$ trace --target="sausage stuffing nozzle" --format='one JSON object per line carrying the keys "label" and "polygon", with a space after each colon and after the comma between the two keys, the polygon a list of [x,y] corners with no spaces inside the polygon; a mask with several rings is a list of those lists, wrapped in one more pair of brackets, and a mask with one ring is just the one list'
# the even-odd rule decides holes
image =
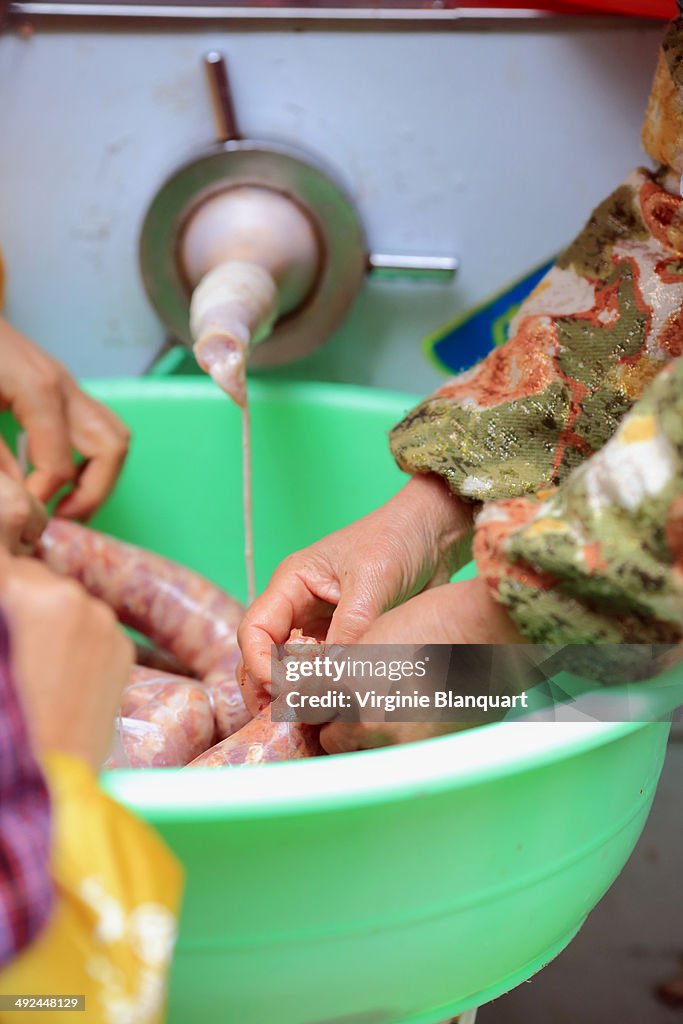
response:
{"label": "sausage stuffing nozzle", "polygon": [[307,154],[281,144],[240,138],[222,55],[212,51],[204,60],[216,124],[216,144],[170,176],[153,198],[144,220],[140,242],[140,257],[143,280],[152,303],[174,337],[193,347],[199,362],[238,403],[244,402],[246,361],[253,366],[279,365],[297,359],[323,344],[340,325],[362,283],[369,265],[363,229],[354,205],[332,176]]}
{"label": "sausage stuffing nozzle", "polygon": [[193,290],[190,305],[190,329],[198,362],[239,406],[246,400],[246,363],[253,346],[269,336],[278,317],[292,313],[305,302],[313,287],[322,262],[322,255],[311,220],[292,200],[274,191],[260,187],[237,186],[203,200],[189,217],[180,238],[179,259],[185,276]]}
{"label": "sausage stuffing nozzle", "polygon": [[314,158],[292,146],[243,138],[239,135],[224,59],[214,50],[203,59],[217,128],[215,145],[176,171],[160,188],[147,211],[140,238],[140,258],[143,280],[150,300],[173,337],[194,348],[200,362],[238,402],[243,391],[245,360],[253,367],[282,365],[303,357],[327,341],[342,322],[368,272],[394,279],[402,276],[451,281],[459,263],[455,257],[412,255],[368,255],[363,227],[355,205],[331,173]]}

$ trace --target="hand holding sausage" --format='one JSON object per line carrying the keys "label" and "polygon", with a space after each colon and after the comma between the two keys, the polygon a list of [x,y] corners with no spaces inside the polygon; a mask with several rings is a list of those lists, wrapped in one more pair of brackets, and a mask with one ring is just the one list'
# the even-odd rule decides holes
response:
{"label": "hand holding sausage", "polygon": [[132,666],[133,645],[116,623],[114,615],[103,603],[90,597],[79,584],[56,576],[34,560],[12,557],[3,551],[0,555],[0,605],[8,622],[12,664],[17,687],[25,709],[30,734],[37,753],[62,752],[82,758],[95,770],[99,768],[110,749],[115,715]]}
{"label": "hand holding sausage", "polygon": [[43,506],[25,487],[19,468],[8,465],[8,472],[0,471],[0,544],[12,553],[17,554],[30,552],[42,533],[47,521],[47,515]]}
{"label": "hand holding sausage", "polygon": [[[360,639],[361,644],[417,644],[497,644],[521,642],[520,634],[502,605],[497,604],[480,578],[441,586],[419,595],[382,615]],[[465,727],[457,722],[415,722],[388,721],[384,722],[333,722],[323,727],[320,734],[320,742],[326,753],[333,754],[416,741],[459,730]]]}
{"label": "hand holding sausage", "polygon": [[255,713],[269,700],[271,644],[285,642],[293,628],[333,644],[357,642],[378,616],[420,591],[447,581],[459,562],[459,541],[465,539],[471,530],[473,508],[450,493],[443,481],[434,476],[416,476],[383,507],[282,561],[264,592],[248,610],[237,634],[247,671],[253,681],[253,691],[244,693],[246,704]]}

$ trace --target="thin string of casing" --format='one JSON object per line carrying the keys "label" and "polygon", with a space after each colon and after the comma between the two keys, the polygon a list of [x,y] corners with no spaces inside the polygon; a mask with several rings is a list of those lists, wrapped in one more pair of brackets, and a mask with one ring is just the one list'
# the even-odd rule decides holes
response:
{"label": "thin string of casing", "polygon": [[243,502],[244,524],[244,546],[247,583],[248,604],[251,605],[255,599],[256,592],[255,583],[253,532],[252,476],[251,469],[251,435],[249,402],[247,394],[242,411],[242,449],[243,471]]}

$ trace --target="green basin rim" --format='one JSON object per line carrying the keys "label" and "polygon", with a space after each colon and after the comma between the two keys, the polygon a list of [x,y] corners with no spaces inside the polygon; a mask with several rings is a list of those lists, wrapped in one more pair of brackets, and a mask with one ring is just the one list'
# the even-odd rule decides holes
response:
{"label": "green basin rim", "polygon": [[[462,733],[384,749],[330,756],[304,761],[235,768],[117,770],[103,773],[104,789],[158,821],[178,821],[182,811],[195,819],[224,818],[227,810],[231,817],[247,818],[295,813],[310,813],[394,802],[460,789],[532,771],[615,742],[653,724],[649,723],[519,723],[499,723]],[[511,738],[513,729],[516,743],[501,742],[504,735]],[[668,729],[668,723],[656,723]]]}

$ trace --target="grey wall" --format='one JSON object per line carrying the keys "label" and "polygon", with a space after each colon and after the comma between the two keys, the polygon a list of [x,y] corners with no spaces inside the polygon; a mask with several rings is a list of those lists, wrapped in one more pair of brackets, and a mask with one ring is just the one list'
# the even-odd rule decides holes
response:
{"label": "grey wall", "polygon": [[662,28],[615,21],[596,29],[576,21],[557,28],[475,31],[267,31],[179,29],[171,31],[51,30],[40,27],[31,37],[0,36],[0,237],[10,272],[8,312],[15,322],[82,375],[140,373],[158,349],[164,335],[142,292],[136,265],[137,232],[148,201],[163,178],[197,148],[212,140],[212,121],[200,66],[201,53],[212,46],[229,57],[240,123],[245,133],[288,140],[309,148],[334,165],[355,196],[376,250],[458,254],[463,268],[454,285],[368,285],[336,340],[294,373],[426,392],[438,378],[419,353],[421,337],[551,255],[580,228],[590,210],[642,158],[638,134]]}

